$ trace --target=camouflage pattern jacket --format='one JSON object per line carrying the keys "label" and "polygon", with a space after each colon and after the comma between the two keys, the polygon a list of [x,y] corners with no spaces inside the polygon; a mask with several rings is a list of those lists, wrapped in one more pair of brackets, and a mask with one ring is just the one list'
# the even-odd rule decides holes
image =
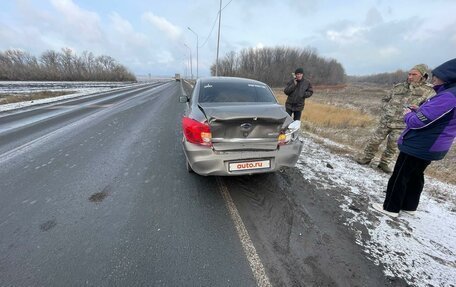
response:
{"label": "camouflage pattern jacket", "polygon": [[436,95],[432,85],[424,82],[411,84],[404,82],[395,85],[390,93],[382,99],[383,104],[382,109],[382,114],[380,123],[390,128],[397,129],[404,129],[405,126],[403,114],[404,105],[410,106],[414,104],[418,106],[431,96]]}

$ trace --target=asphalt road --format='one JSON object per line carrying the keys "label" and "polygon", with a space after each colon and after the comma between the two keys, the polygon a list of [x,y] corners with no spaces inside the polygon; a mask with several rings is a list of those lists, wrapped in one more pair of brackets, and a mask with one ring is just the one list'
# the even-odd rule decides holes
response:
{"label": "asphalt road", "polygon": [[[327,192],[321,192],[311,183],[305,181],[296,169],[288,169],[278,173],[243,177],[204,177],[187,173],[181,146],[180,121],[184,106],[177,101],[182,89],[178,82],[170,82],[164,85],[143,87],[136,90],[113,93],[93,98],[44,106],[28,111],[0,116],[0,286],[269,286],[404,286],[403,281],[388,279],[383,275],[381,267],[370,262],[355,243],[356,239],[340,222],[343,215]],[[231,200],[241,223],[235,219],[227,201]],[[244,227],[248,238],[239,235],[240,224]],[[253,244],[255,250],[245,251],[248,243]],[[263,270],[266,274],[263,282],[259,276]],[[251,262],[259,259],[258,267]]]}

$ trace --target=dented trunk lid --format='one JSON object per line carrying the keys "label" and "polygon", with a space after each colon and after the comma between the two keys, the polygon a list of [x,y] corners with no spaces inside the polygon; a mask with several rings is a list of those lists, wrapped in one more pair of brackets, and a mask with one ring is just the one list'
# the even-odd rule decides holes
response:
{"label": "dented trunk lid", "polygon": [[237,105],[230,104],[224,105],[200,105],[199,107],[205,116],[210,127],[212,135],[213,148],[220,151],[237,150],[273,150],[277,149],[279,133],[291,122],[291,120],[283,107],[277,104],[254,104],[244,103]]}

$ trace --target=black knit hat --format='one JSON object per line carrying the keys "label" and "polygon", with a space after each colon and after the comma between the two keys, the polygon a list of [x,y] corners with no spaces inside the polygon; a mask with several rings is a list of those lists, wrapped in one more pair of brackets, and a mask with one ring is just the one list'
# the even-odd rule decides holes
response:
{"label": "black knit hat", "polygon": [[456,82],[456,58],[446,62],[435,68],[432,72],[433,76],[434,75],[446,83],[452,83]]}
{"label": "black knit hat", "polygon": [[302,75],[304,73],[303,68],[298,68],[295,70],[295,74],[301,73]]}

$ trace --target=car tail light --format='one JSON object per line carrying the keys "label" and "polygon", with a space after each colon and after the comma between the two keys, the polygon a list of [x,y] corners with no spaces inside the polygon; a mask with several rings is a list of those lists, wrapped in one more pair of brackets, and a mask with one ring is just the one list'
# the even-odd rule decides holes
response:
{"label": "car tail light", "polygon": [[284,131],[283,131],[279,134],[278,139],[279,146],[280,145],[286,144],[287,137],[286,136]]}
{"label": "car tail light", "polygon": [[202,123],[187,117],[183,117],[182,121],[183,131],[185,137],[188,142],[196,144],[206,145],[210,146],[212,143],[212,137],[209,125],[206,123]]}
{"label": "car tail light", "polygon": [[298,132],[300,129],[301,122],[299,121],[294,121],[289,125],[285,131],[281,131],[281,132],[278,137],[278,144],[281,145],[286,144],[293,140],[298,136]]}

